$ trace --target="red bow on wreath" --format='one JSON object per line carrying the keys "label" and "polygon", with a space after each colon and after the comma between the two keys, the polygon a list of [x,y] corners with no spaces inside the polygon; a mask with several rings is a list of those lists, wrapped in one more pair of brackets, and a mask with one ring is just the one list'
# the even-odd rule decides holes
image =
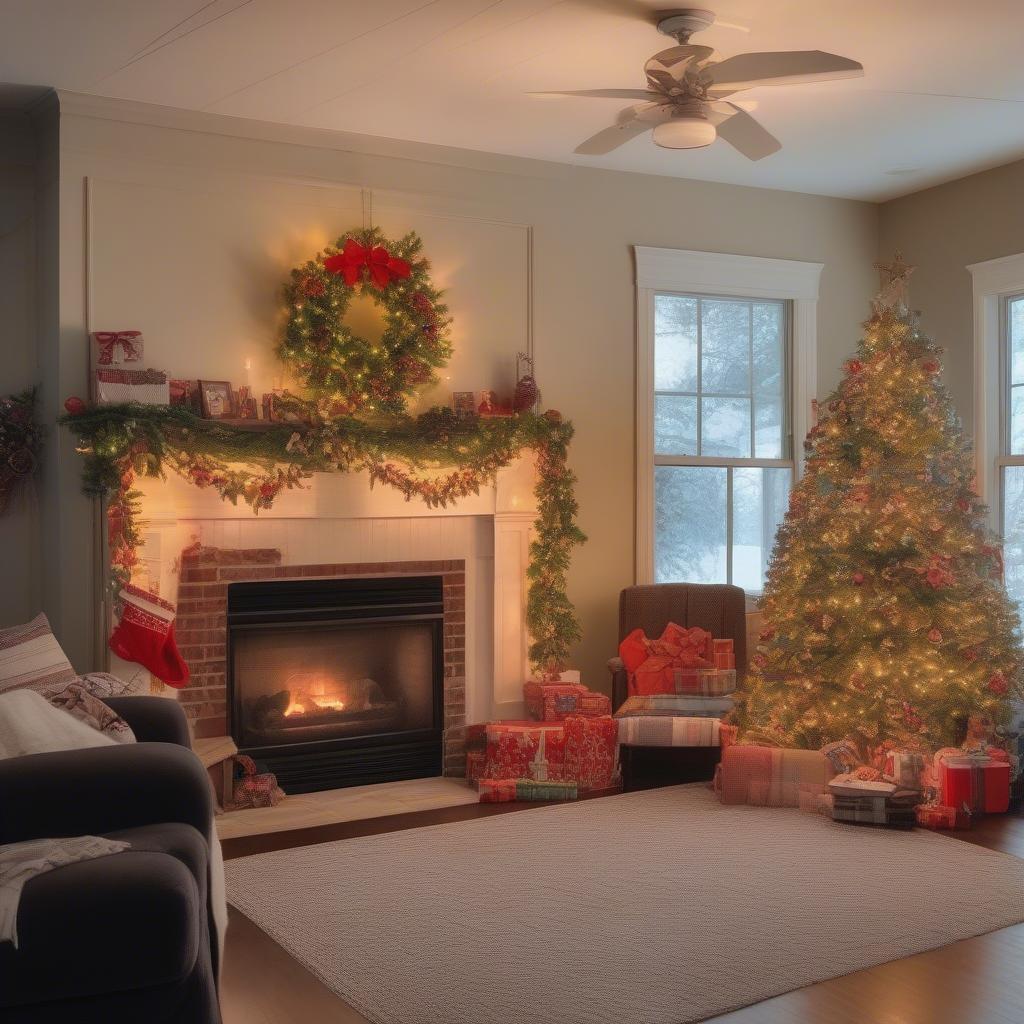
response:
{"label": "red bow on wreath", "polygon": [[390,255],[382,245],[372,248],[364,246],[350,238],[345,243],[342,252],[325,258],[323,262],[326,269],[332,273],[342,275],[349,286],[353,286],[368,272],[375,286],[382,290],[394,279],[403,279],[411,277],[411,266],[407,261]]}

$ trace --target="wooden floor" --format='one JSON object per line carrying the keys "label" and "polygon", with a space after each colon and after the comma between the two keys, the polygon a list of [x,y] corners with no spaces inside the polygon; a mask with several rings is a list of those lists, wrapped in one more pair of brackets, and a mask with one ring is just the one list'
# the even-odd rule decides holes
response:
{"label": "wooden floor", "polygon": [[[807,987],[715,1018],[716,1024],[1024,1024],[1024,924]],[[247,918],[232,907],[222,985],[224,1024],[360,1024],[368,1020],[344,1003]],[[224,845],[227,858],[281,848],[355,837],[511,811],[530,813],[523,805],[476,804],[344,822],[297,831],[229,840]],[[990,817],[977,823],[970,832],[950,833],[949,842],[965,841],[1024,857],[1024,817],[1019,814]]]}

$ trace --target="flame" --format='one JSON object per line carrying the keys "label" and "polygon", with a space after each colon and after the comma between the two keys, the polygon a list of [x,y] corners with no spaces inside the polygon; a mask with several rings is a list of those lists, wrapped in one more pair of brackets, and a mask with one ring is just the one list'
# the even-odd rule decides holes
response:
{"label": "flame", "polygon": [[[301,700],[292,698],[284,713],[285,718],[312,713],[318,711],[342,711],[346,706],[346,702],[342,698],[325,695],[312,695],[304,694]],[[308,701],[311,706],[306,705]]]}

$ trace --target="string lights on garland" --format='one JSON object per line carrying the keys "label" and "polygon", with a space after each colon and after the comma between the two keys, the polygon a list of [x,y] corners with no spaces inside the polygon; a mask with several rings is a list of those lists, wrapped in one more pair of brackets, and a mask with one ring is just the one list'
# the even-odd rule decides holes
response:
{"label": "string lights on garland", "polygon": [[460,420],[448,409],[433,409],[417,417],[399,416],[370,424],[352,417],[319,419],[315,404],[292,398],[289,403],[312,420],[307,425],[275,424],[253,431],[198,417],[184,407],[136,405],[73,406],[63,420],[80,438],[78,450],[84,457],[83,485],[86,493],[107,497],[108,531],[112,556],[111,581],[117,588],[130,577],[141,541],[139,495],[134,486],[137,476],[163,477],[169,469],[197,487],[214,489],[224,500],[247,503],[255,512],[270,508],[280,491],[302,486],[314,473],[367,471],[372,482],[389,486],[432,507],[444,507],[479,490],[524,450],[535,451],[538,465],[536,539],[531,543],[527,618],[532,639],[530,661],[545,674],[554,676],[566,666],[571,645],[580,637],[578,621],[566,593],[566,576],[573,547],[586,539],[576,524],[575,476],[566,463],[573,427],[555,412],[471,421]]}

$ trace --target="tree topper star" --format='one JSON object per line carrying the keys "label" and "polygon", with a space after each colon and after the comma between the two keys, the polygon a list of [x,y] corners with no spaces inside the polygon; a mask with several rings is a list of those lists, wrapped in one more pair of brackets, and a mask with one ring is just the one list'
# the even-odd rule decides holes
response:
{"label": "tree topper star", "polygon": [[880,289],[872,303],[876,314],[885,308],[893,308],[901,315],[905,315],[908,310],[908,279],[916,268],[906,263],[900,250],[896,250],[892,262],[888,264],[875,263],[874,268],[880,272]]}

